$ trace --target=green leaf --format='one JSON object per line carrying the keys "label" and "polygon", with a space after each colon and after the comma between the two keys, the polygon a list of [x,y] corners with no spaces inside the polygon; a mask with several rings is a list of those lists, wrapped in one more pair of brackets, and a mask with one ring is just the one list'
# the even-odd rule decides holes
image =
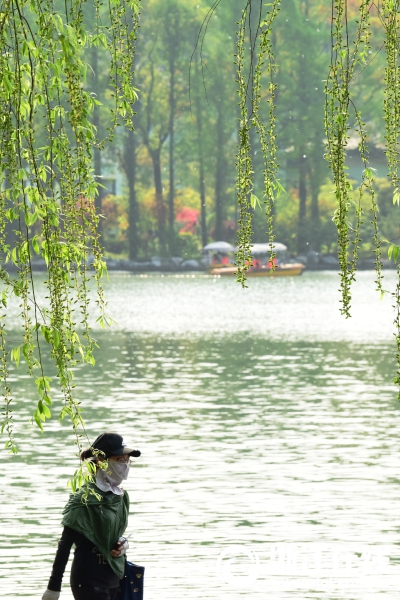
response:
{"label": "green leaf", "polygon": [[71,408],[68,406],[64,406],[61,411],[59,417],[59,421],[62,422],[64,418],[68,415],[71,415]]}
{"label": "green leaf", "polygon": [[30,359],[29,352],[31,348],[31,344],[30,344],[27,342],[22,345],[22,351],[25,359],[28,364],[30,363]]}
{"label": "green leaf", "polygon": [[40,414],[38,410],[35,410],[34,415],[34,419],[36,423],[42,432],[44,431]]}
{"label": "green leaf", "polygon": [[38,173],[39,177],[42,181],[46,182],[47,178],[47,175],[46,170],[44,165],[43,165],[39,168]]}
{"label": "green leaf", "polygon": [[53,344],[56,349],[59,346],[60,342],[60,335],[57,329],[53,329]]}
{"label": "green leaf", "polygon": [[99,34],[98,36],[100,43],[103,48],[107,48],[107,38],[105,34]]}
{"label": "green leaf", "polygon": [[255,209],[257,204],[261,209],[261,203],[259,199],[253,194],[251,194],[250,199],[250,203],[253,209]]}
{"label": "green leaf", "polygon": [[50,389],[50,383],[48,383],[52,380],[48,377],[46,376],[40,376],[42,377],[38,377],[35,381],[38,391],[42,396],[46,396],[46,392],[51,390]]}
{"label": "green leaf", "polygon": [[40,414],[44,416],[46,418],[50,418],[51,416],[51,412],[47,405],[41,401],[39,401],[38,406]]}
{"label": "green leaf", "polygon": [[[105,329],[106,326],[104,317],[101,314],[96,320],[97,324],[98,322],[100,326],[102,329]],[[80,353],[81,352],[83,358],[83,354],[81,348],[79,348]]]}
{"label": "green leaf", "polygon": [[36,254],[40,254],[40,248],[38,240],[38,236],[37,235],[32,238],[32,244],[33,250],[34,250]]}
{"label": "green leaf", "polygon": [[371,167],[366,167],[364,171],[365,177],[372,179],[374,175],[373,171],[374,172],[377,173],[376,169],[375,169]]}
{"label": "green leaf", "polygon": [[87,363],[93,366],[95,365],[95,359],[91,353],[86,353],[85,359]]}
{"label": "green leaf", "polygon": [[277,199],[281,194],[282,193],[286,193],[286,190],[285,190],[280,182],[280,180],[276,180],[275,185],[276,195]]}
{"label": "green leaf", "polygon": [[336,118],[338,124],[341,128],[343,126],[345,119],[345,115],[339,112]]}
{"label": "green leaf", "polygon": [[399,254],[400,250],[400,246],[393,244],[392,243],[388,250],[388,256],[389,260],[393,259],[393,260],[396,264]]}
{"label": "green leaf", "polygon": [[14,283],[13,292],[16,297],[20,297],[21,295],[21,284],[20,282],[16,282]]}
{"label": "green leaf", "polygon": [[11,258],[15,265],[18,261],[17,252],[17,247],[14,247],[11,252]]}
{"label": "green leaf", "polygon": [[13,86],[12,83],[9,78],[8,74],[4,73],[3,78],[3,82],[5,87],[7,91],[11,94],[13,90]]}
{"label": "green leaf", "polygon": [[17,219],[18,217],[18,212],[16,209],[12,208],[5,210],[5,214],[8,220],[11,222]]}
{"label": "green leaf", "polygon": [[73,479],[68,480],[67,485],[67,487],[71,489],[72,493],[75,494],[77,490],[74,477]]}
{"label": "green leaf", "polygon": [[19,366],[20,360],[20,355],[21,347],[20,346],[13,348],[11,351],[11,360],[14,360],[18,369]]}
{"label": "green leaf", "polygon": [[393,194],[393,202],[394,206],[395,204],[400,205],[400,193],[399,188],[396,188]]}
{"label": "green leaf", "polygon": [[43,396],[42,400],[48,405],[52,405],[52,401],[49,395],[47,393]]}
{"label": "green leaf", "polygon": [[28,227],[29,227],[35,223],[38,217],[38,213],[36,211],[32,213],[28,211],[26,212],[25,213],[25,222]]}
{"label": "green leaf", "polygon": [[21,51],[22,49],[22,54],[24,57],[28,56],[29,48],[27,43],[25,39],[22,42]]}
{"label": "green leaf", "polygon": [[69,273],[65,270],[63,270],[61,274],[63,280],[68,284],[70,284],[71,283]]}
{"label": "green leaf", "polygon": [[43,325],[41,327],[41,332],[46,342],[50,344],[51,340],[51,330],[50,328]]}

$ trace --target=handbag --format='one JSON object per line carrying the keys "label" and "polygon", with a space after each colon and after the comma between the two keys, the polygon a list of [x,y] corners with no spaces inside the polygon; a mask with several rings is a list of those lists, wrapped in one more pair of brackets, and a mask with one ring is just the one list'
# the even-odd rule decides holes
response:
{"label": "handbag", "polygon": [[126,560],[124,576],[120,581],[120,582],[115,600],[143,600],[144,576],[145,567],[137,565]]}

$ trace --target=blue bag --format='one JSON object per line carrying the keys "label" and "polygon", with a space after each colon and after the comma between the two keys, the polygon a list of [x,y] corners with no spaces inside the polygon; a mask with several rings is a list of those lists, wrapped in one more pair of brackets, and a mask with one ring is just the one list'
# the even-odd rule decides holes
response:
{"label": "blue bag", "polygon": [[126,560],[125,567],[125,571],[124,576],[121,580],[115,600],[143,600],[144,576],[145,567],[137,565]]}

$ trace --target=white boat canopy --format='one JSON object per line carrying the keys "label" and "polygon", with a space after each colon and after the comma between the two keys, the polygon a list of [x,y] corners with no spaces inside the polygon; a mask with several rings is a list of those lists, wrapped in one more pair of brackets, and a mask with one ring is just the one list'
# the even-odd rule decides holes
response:
{"label": "white boat canopy", "polygon": [[228,242],[222,241],[217,241],[206,245],[203,249],[204,251],[227,252],[232,252],[234,251],[234,247],[230,244]]}
{"label": "white boat canopy", "polygon": [[[271,244],[269,243],[257,243],[251,245],[251,250],[252,254],[267,254],[271,252]],[[276,252],[282,251],[286,251],[288,247],[281,243],[275,242],[273,245],[273,250]]]}
{"label": "white boat canopy", "polygon": [[[252,244],[250,248],[252,254],[269,254],[271,251],[271,247],[270,243],[255,243],[257,244]],[[273,244],[273,248],[275,252],[284,251],[288,250],[286,245],[277,242]],[[237,248],[234,250],[237,251]]]}

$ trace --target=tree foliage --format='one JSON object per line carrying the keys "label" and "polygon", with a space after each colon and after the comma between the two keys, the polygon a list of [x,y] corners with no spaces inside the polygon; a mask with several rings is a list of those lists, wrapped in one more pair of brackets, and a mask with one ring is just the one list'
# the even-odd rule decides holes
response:
{"label": "tree foliage", "polygon": [[[23,358],[36,382],[39,398],[33,417],[39,427],[51,416],[51,379],[44,373],[41,359],[43,343],[50,346],[64,400],[60,420],[69,414],[75,433],[82,422],[79,400],[75,399],[72,367],[79,360],[94,363],[93,342],[88,321],[89,304],[88,285],[92,275],[97,285],[98,321],[105,326],[109,321],[100,280],[106,270],[98,234],[98,216],[95,209],[95,198],[98,192],[92,166],[93,149],[104,146],[93,123],[93,109],[100,102],[85,86],[89,66],[84,58],[87,48],[103,47],[109,56],[110,86],[114,93],[107,137],[111,138],[120,119],[129,118],[136,95],[131,83],[134,44],[139,6],[136,0],[124,2],[112,1],[106,11],[97,0],[89,6],[76,1],[69,3],[41,1],[2,0],[0,14],[0,106],[0,240],[2,252],[0,272],[3,312],[0,323],[0,360],[5,402],[2,427],[8,436],[7,447],[14,452],[12,401],[8,380],[10,359],[17,363]],[[11,302],[19,302],[23,335],[20,346],[8,348],[5,322],[7,305]],[[30,263],[36,254],[44,258],[47,268],[47,303],[38,302]],[[75,325],[78,320],[82,329],[79,334]],[[88,274],[89,262],[95,274]]]}

